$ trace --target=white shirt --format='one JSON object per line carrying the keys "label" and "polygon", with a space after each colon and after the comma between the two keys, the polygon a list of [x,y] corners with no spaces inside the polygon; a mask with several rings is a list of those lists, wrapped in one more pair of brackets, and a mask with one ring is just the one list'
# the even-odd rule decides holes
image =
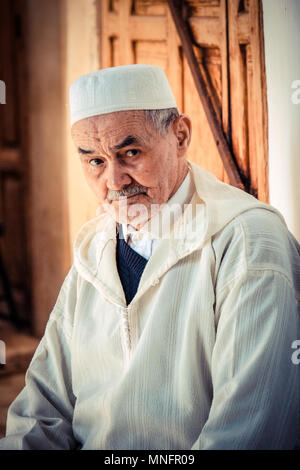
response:
{"label": "white shirt", "polygon": [[[135,251],[148,260],[153,253],[159,241],[151,232],[151,228],[148,221],[140,230],[136,230],[133,226],[124,224],[119,224],[119,230],[120,236],[124,238],[128,245]],[[173,213],[177,209],[180,204],[184,210],[183,206],[189,203],[195,190],[195,187],[190,174],[190,170],[189,170],[184,180],[176,192],[167,202],[169,209],[169,213]]]}

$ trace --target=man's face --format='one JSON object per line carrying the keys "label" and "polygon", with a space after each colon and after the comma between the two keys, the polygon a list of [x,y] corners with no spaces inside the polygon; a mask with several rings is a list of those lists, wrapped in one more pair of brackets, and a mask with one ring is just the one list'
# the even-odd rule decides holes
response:
{"label": "man's face", "polygon": [[[165,203],[178,189],[187,171],[187,163],[184,157],[189,144],[191,127],[189,117],[181,116],[171,123],[166,134],[162,135],[146,118],[143,111],[122,111],[84,119],[75,123],[72,128],[72,138],[78,150],[87,182],[99,201],[107,211],[112,212],[117,221],[125,222],[124,217],[124,206],[125,208],[126,222],[139,227],[151,217],[151,206]],[[140,207],[145,208],[141,217]]]}

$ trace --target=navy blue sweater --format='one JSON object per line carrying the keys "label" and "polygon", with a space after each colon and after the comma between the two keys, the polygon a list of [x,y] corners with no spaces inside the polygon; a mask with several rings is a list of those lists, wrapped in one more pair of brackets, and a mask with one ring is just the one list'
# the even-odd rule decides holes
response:
{"label": "navy blue sweater", "polygon": [[118,271],[125,295],[127,304],[128,305],[136,294],[141,276],[147,263],[147,259],[140,255],[136,252],[125,242],[123,238],[120,239],[117,235],[117,243],[116,258]]}

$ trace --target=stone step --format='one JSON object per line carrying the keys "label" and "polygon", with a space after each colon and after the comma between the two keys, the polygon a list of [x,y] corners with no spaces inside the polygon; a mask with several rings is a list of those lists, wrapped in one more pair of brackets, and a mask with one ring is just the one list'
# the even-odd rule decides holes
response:
{"label": "stone step", "polygon": [[4,342],[0,344],[2,353],[0,357],[0,362],[4,362],[2,357],[4,348],[5,352],[5,364],[1,364],[0,373],[0,377],[7,375],[25,372],[27,369],[30,362],[40,340],[27,333],[17,330],[14,326],[4,321],[0,321],[0,340]]}
{"label": "stone step", "polygon": [[22,373],[12,374],[0,377],[0,438],[5,436],[7,412],[9,407],[12,402],[21,391],[25,384],[25,372]]}
{"label": "stone step", "polygon": [[1,343],[0,358],[0,362],[3,362],[3,351],[5,351],[5,364],[0,365],[0,438],[4,436],[5,430],[7,413],[8,407],[25,385],[25,373],[32,358],[39,341],[40,340],[27,333],[16,329],[10,323],[0,320],[0,337]]}

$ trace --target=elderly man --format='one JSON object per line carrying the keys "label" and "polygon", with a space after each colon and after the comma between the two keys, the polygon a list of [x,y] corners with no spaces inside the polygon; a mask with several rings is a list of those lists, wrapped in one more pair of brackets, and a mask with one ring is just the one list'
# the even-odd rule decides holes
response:
{"label": "elderly man", "polygon": [[238,189],[224,183],[186,159],[191,136],[191,122],[187,115],[178,115],[175,101],[163,71],[156,66],[132,65],[101,70],[83,76],[73,83],[70,94],[72,134],[88,184],[97,196],[102,209],[97,217],[84,225],[75,242],[74,263],[64,283],[40,344],[27,371],[25,387],[9,408],[6,437],[0,442],[3,449],[287,449],[296,447],[299,433],[300,386],[298,361],[292,358],[299,339],[300,247],[287,229],[283,218],[276,210]]}

